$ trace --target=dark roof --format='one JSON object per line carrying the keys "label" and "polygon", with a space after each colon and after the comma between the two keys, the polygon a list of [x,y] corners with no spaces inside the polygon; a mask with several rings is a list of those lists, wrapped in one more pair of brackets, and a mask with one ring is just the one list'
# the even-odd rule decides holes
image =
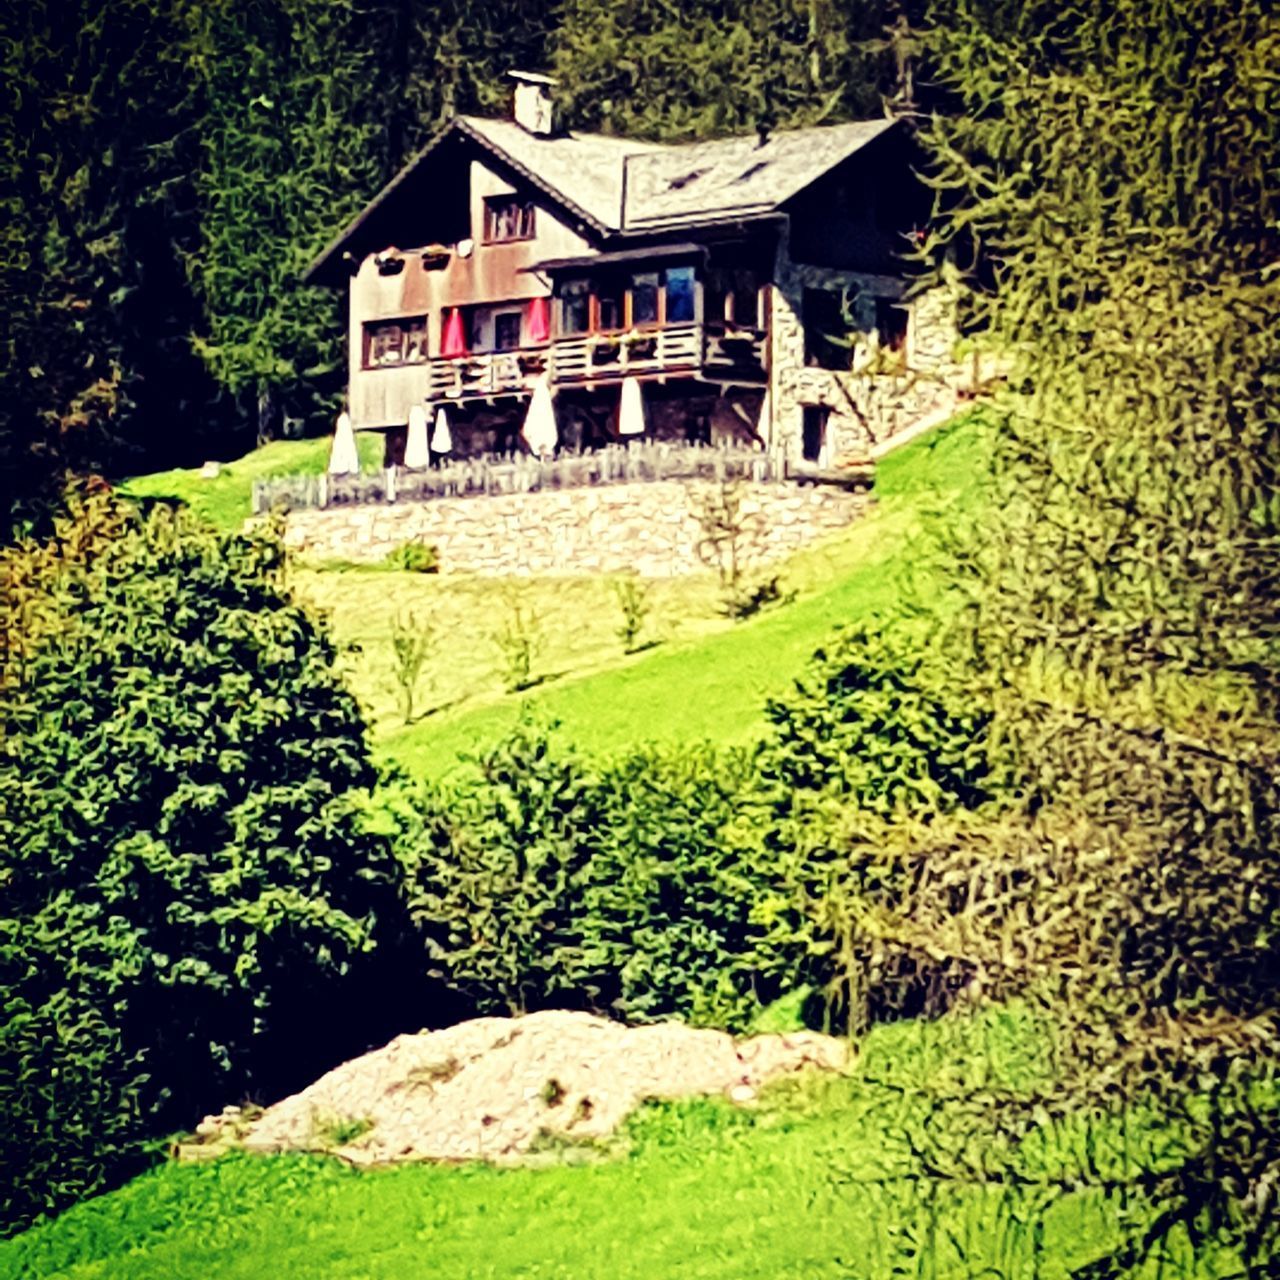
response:
{"label": "dark roof", "polygon": [[418,174],[450,139],[465,138],[530,183],[592,238],[660,232],[769,215],[825,173],[895,126],[889,119],[780,131],[762,139],[756,134],[696,144],[663,145],[597,134],[534,135],[512,121],[462,116],[447,124],[322,252],[309,267],[304,279],[314,281],[329,273],[358,234],[408,180]]}
{"label": "dark roof", "polygon": [[541,261],[523,270],[530,271],[558,271],[576,268],[629,263],[642,260],[684,258],[706,256],[707,250],[705,245],[687,242],[683,243],[664,243],[656,247],[626,249]]}

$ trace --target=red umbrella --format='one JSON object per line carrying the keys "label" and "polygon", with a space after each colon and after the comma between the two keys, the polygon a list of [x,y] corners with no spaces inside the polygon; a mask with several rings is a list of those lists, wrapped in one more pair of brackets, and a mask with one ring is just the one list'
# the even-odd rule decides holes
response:
{"label": "red umbrella", "polygon": [[458,357],[467,355],[467,344],[461,308],[454,308],[450,313],[446,322],[442,340],[441,353],[443,357]]}
{"label": "red umbrella", "polygon": [[549,338],[549,305],[546,297],[536,297],[529,302],[528,325],[528,335],[530,342],[537,343],[546,342]]}

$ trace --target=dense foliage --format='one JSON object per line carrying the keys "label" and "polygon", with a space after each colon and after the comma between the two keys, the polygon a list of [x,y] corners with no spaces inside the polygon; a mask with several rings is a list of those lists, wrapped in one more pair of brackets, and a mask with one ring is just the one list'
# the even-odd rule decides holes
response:
{"label": "dense foliage", "polygon": [[237,1091],[278,1088],[345,1047],[341,975],[351,970],[393,918],[394,892],[386,844],[363,832],[362,799],[374,779],[356,706],[335,675],[331,644],[281,588],[281,551],[270,539],[215,536],[163,507],[143,518],[92,494],[60,522],[55,540],[6,552],[5,635],[16,636],[0,668],[4,738],[0,788],[0,980],[5,1222],[20,1220],[92,1189],[163,1123],[184,1124]]}

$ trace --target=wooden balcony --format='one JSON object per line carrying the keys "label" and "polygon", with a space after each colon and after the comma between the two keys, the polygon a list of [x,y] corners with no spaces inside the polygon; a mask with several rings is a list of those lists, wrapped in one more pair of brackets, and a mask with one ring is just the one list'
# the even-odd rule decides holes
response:
{"label": "wooden balcony", "polygon": [[763,330],[688,323],[621,333],[574,336],[536,347],[447,358],[433,357],[425,368],[425,399],[435,403],[462,402],[530,394],[538,377],[549,369],[554,386],[616,382],[625,377],[682,374],[718,380],[764,383],[766,336]]}
{"label": "wooden balcony", "polygon": [[552,381],[557,385],[587,384],[620,380],[624,377],[682,373],[747,381],[764,381],[765,334],[760,330],[725,331],[724,325],[713,327],[687,323],[614,334],[595,334],[556,339],[552,347]]}
{"label": "wooden balcony", "polygon": [[509,351],[481,353],[452,358],[436,357],[429,362],[427,400],[441,402],[495,398],[500,396],[529,394],[540,374],[546,370],[548,361],[548,347],[544,345]]}

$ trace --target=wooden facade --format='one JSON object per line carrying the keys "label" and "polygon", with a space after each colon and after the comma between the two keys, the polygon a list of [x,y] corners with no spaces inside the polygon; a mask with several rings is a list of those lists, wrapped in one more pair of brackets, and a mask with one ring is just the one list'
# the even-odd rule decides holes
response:
{"label": "wooden facade", "polygon": [[[649,388],[647,434],[656,439],[751,443],[813,464],[832,465],[865,453],[886,430],[853,399],[869,377],[867,351],[897,359],[890,372],[908,373],[919,345],[900,253],[921,228],[928,199],[912,176],[905,140],[885,121],[681,148],[527,131],[510,123],[461,119],[450,126],[326,251],[310,271],[314,280],[349,281],[349,408],[356,429],[386,432],[388,462],[398,461],[411,409],[448,407],[456,457],[518,449],[520,425],[536,382],[550,379],[563,443],[585,448],[616,440],[619,385],[633,377]],[[947,334],[926,343],[942,401],[956,390]],[[840,448],[831,415],[853,432]],[[900,395],[894,401],[893,430],[904,426]],[[917,396],[905,416],[932,408]]]}

